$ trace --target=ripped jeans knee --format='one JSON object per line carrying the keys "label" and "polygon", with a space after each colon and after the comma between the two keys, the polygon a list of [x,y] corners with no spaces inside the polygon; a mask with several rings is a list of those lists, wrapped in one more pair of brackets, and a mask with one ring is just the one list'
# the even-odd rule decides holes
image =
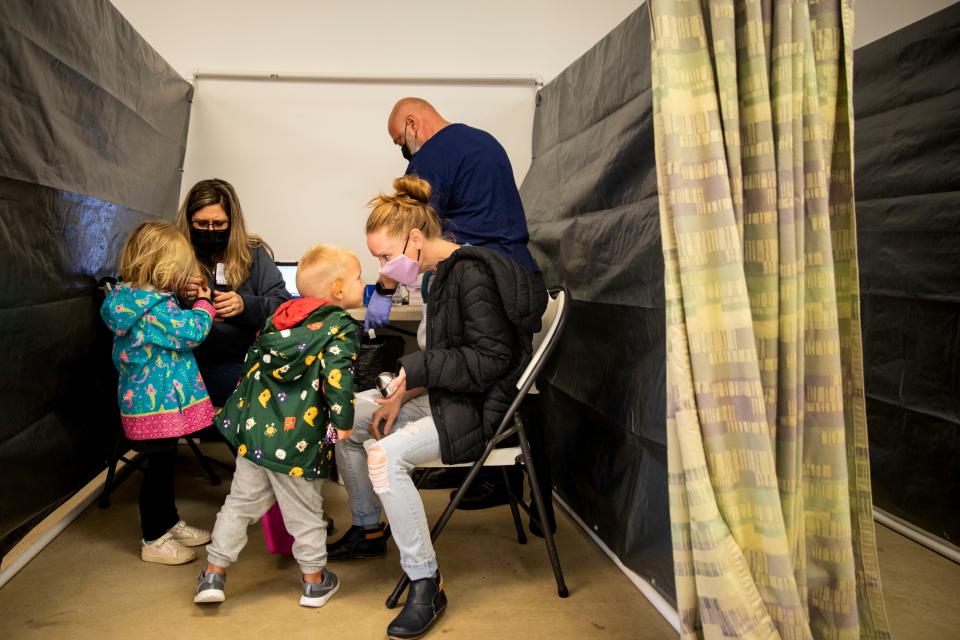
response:
{"label": "ripped jeans knee", "polygon": [[367,448],[367,455],[368,471],[374,492],[378,494],[382,494],[389,491],[390,485],[388,453],[378,441]]}
{"label": "ripped jeans knee", "polygon": [[[367,468],[373,491],[382,497],[386,493],[404,493],[407,487],[413,495],[418,495],[408,475],[417,464],[440,456],[438,433],[431,417],[427,416],[421,419],[407,423],[380,440],[367,440],[363,445],[367,455]],[[404,486],[395,486],[396,482]]]}

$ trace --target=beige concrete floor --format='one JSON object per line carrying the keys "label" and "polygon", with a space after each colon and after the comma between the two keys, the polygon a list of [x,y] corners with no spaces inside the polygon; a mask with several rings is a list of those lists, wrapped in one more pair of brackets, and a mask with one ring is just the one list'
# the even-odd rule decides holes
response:
{"label": "beige concrete floor", "polygon": [[879,559],[885,599],[892,636],[896,640],[960,640],[960,566],[878,523],[876,529]]}
{"label": "beige concrete floor", "polygon": [[[201,566],[199,561],[175,568],[142,563],[138,558],[137,476],[117,489],[110,509],[89,508],[0,591],[0,637],[4,639],[211,639],[383,638],[385,627],[395,614],[382,605],[399,574],[398,556],[392,544],[386,558],[332,565],[343,581],[342,591],[321,610],[299,608],[298,572],[292,560],[267,554],[259,524],[250,528],[250,542],[228,579],[226,603],[202,609],[191,602],[194,579]],[[462,639],[495,637],[556,640],[571,638],[649,639],[676,638],[674,631],[569,517],[560,516],[558,544],[571,597],[558,599],[542,541],[535,537],[525,546],[517,545],[507,508],[456,514],[437,545],[451,606],[429,637]],[[955,596],[960,588],[960,567],[879,524],[877,534],[886,601],[894,638],[898,640],[960,640],[960,613]],[[180,514],[191,523],[210,527],[229,485],[210,486],[187,450],[180,455],[178,485]],[[327,485],[327,507],[341,532],[350,522],[343,487]],[[424,492],[431,520],[443,509],[446,491]],[[226,461],[225,446],[212,446],[212,452]],[[3,560],[6,567],[17,548]]]}
{"label": "beige concrete floor", "polygon": [[[331,565],[342,580],[342,590],[324,608],[313,610],[299,607],[298,569],[292,560],[267,554],[260,525],[251,526],[249,544],[229,574],[226,603],[202,609],[191,602],[200,561],[173,568],[139,561],[137,503],[138,477],[133,476],[115,492],[110,510],[88,509],[0,590],[0,639],[117,638],[172,640],[182,638],[214,639],[383,638],[386,626],[395,614],[383,605],[400,572],[397,551],[390,543],[387,558]],[[532,537],[527,545],[518,545],[507,507],[477,512],[456,512],[436,547],[451,604],[429,637],[465,639],[497,637],[554,640],[569,638],[654,639],[675,637],[673,630],[593,542],[567,516],[559,516],[558,547],[571,597],[559,599],[542,539]],[[180,515],[190,523],[211,527],[228,488],[210,486],[187,450],[180,453],[178,483]],[[326,507],[339,527],[334,539],[350,524],[344,488],[330,483],[325,487]],[[424,491],[431,521],[442,511],[447,491]],[[215,445],[213,450],[219,458],[227,448]]]}

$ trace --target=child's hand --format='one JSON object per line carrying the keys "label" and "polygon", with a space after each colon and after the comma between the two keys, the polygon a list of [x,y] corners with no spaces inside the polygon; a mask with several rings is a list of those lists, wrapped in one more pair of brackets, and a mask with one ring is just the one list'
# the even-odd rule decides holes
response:
{"label": "child's hand", "polygon": [[337,442],[342,442],[349,439],[352,435],[353,431],[352,429],[348,430],[344,430],[336,429],[337,437]]}
{"label": "child's hand", "polygon": [[212,295],[211,290],[205,282],[197,287],[197,293],[198,291],[197,297],[202,298],[212,299]]}
{"label": "child's hand", "polygon": [[[206,279],[198,275],[188,277],[185,281],[180,292],[182,299],[187,302],[192,302],[199,297],[201,288],[206,287]],[[206,289],[207,293],[207,297],[209,297],[209,289]]]}

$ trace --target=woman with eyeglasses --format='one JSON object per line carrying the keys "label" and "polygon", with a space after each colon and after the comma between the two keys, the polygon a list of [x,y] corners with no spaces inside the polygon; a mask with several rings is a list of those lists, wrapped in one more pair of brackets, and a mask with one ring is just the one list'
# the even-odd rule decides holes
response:
{"label": "woman with eyeglasses", "polygon": [[[194,352],[200,370],[214,405],[222,406],[232,391],[241,373],[243,359],[257,332],[279,305],[290,298],[281,274],[274,262],[270,248],[261,237],[247,232],[237,193],[232,185],[220,178],[199,181],[190,189],[179,210],[176,223],[180,231],[189,239],[214,296],[215,321],[208,337]],[[203,279],[196,277],[188,280],[181,294],[188,303],[196,298]]]}

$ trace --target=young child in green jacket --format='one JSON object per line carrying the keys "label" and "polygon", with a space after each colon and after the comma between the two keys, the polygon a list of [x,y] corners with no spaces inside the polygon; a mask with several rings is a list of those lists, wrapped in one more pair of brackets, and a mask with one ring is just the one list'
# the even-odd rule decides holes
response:
{"label": "young child in green jacket", "polygon": [[194,602],[199,603],[223,602],[226,567],[233,563],[246,543],[248,526],[262,517],[275,501],[279,503],[286,528],[294,538],[292,552],[302,571],[301,606],[320,607],[339,590],[339,579],[326,568],[326,525],[322,512],[321,480],[327,476],[335,441],[349,437],[353,423],[353,370],[359,350],[359,330],[345,309],[362,306],[363,284],[359,260],[351,251],[328,245],[315,245],[300,259],[295,282],[302,297],[283,303],[266,323],[249,351],[238,386],[214,421],[225,437],[237,447],[238,456],[231,491],[218,515],[208,548],[208,565],[199,575]]}

